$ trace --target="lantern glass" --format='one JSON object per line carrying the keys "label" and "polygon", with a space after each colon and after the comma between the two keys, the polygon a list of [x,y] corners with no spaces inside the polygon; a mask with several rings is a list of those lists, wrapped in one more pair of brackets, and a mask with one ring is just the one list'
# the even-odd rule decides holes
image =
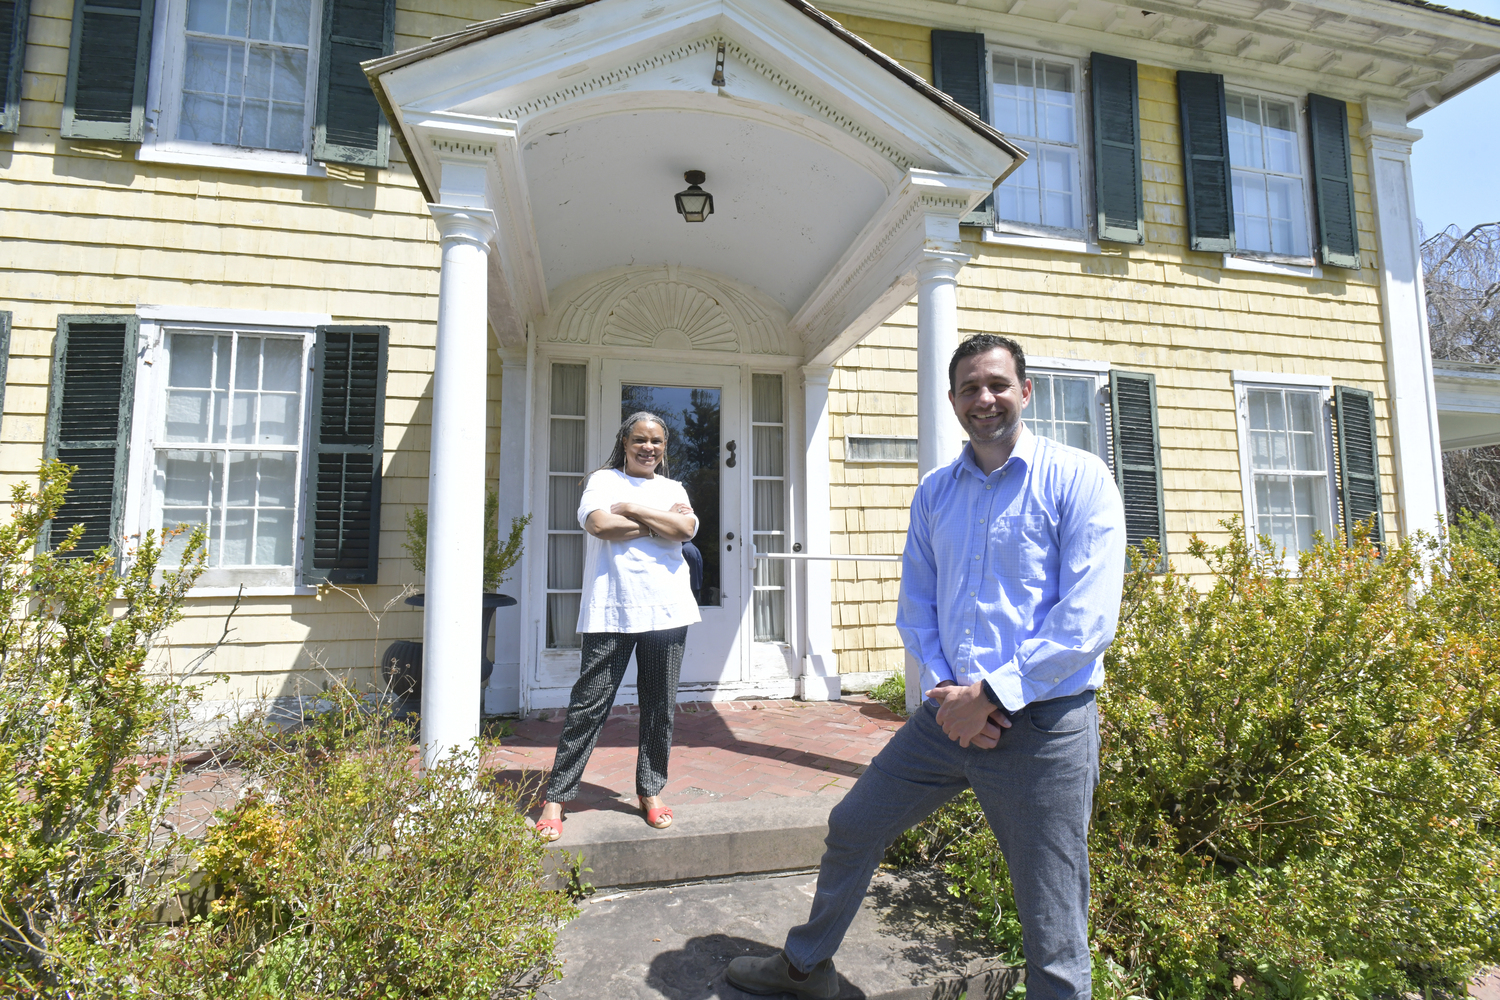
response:
{"label": "lantern glass", "polygon": [[702,222],[714,211],[712,195],[705,191],[697,184],[691,184],[687,190],[677,193],[675,197],[677,210],[687,222]]}

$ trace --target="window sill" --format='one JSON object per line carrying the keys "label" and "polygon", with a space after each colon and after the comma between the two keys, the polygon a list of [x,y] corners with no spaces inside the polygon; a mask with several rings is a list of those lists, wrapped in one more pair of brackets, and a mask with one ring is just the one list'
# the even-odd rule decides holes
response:
{"label": "window sill", "polygon": [[1223,254],[1223,265],[1224,269],[1306,278],[1316,280],[1323,278],[1322,268],[1312,258],[1266,258],[1233,254]]}
{"label": "window sill", "polygon": [[309,160],[305,155],[266,150],[257,150],[198,143],[153,143],[149,141],[137,148],[136,159],[140,162],[153,162],[255,173],[325,178],[328,172],[323,164]]}
{"label": "window sill", "polygon": [[987,229],[982,233],[982,242],[995,244],[1091,255],[1097,255],[1101,253],[1097,244],[1084,238],[1075,237],[1030,235]]}
{"label": "window sill", "polygon": [[314,596],[319,593],[319,588],[314,586],[292,585],[276,586],[245,586],[244,588],[227,586],[208,586],[194,587],[185,595],[190,598],[249,597],[271,597]]}

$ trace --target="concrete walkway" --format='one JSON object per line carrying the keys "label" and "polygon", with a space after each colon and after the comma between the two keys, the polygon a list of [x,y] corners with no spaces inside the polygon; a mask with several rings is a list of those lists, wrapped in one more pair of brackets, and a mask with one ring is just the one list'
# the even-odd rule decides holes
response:
{"label": "concrete walkway", "polygon": [[[563,979],[543,989],[539,996],[548,1000],[708,1000],[748,1000],[749,996],[725,982],[724,969],[736,955],[770,955],[779,949],[789,928],[805,919],[815,885],[815,874],[806,873],[597,895],[581,904],[581,914],[560,932],[558,954],[565,962]],[[990,957],[987,946],[967,932],[962,905],[945,893],[937,877],[910,878],[880,871],[835,960],[842,982],[841,1000],[959,997],[969,967]],[[977,982],[968,983],[971,1000],[1002,991],[977,989]]]}

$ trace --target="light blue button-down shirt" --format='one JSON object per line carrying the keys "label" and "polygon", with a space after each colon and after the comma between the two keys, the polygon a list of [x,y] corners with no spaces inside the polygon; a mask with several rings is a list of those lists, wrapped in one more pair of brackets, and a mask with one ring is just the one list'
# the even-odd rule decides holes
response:
{"label": "light blue button-down shirt", "polygon": [[1100,688],[1104,677],[1103,655],[1114,636],[1119,615],[1125,562],[1126,534],[1121,496],[1106,466],[1097,456],[1038,437],[1023,425],[1011,456],[1001,468],[985,476],[967,443],[958,460],[923,477],[912,504],[896,623],[908,651],[921,662],[923,692],[948,679],[966,685],[985,679],[1007,709],[1014,712],[1033,702]]}

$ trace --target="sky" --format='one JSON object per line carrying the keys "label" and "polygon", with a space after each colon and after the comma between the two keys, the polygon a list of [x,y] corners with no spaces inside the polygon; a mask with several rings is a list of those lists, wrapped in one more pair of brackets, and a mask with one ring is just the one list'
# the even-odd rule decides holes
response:
{"label": "sky", "polygon": [[[1477,224],[1500,221],[1500,73],[1410,121],[1411,126],[1425,133],[1413,148],[1412,166],[1417,212],[1429,235],[1455,223],[1464,231]],[[1500,20],[1500,0],[1448,0],[1446,5],[1465,9]]]}

